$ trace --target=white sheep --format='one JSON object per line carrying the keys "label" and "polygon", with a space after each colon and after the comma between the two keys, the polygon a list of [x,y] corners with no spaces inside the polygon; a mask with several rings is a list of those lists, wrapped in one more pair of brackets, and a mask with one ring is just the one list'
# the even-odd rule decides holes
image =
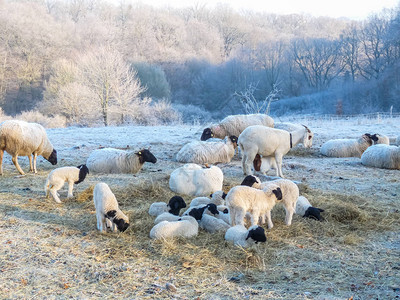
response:
{"label": "white sheep", "polygon": [[111,148],[105,148],[99,149],[93,151],[89,156],[86,163],[90,171],[94,173],[132,173],[134,174],[140,171],[146,161],[147,162],[156,163],[157,160],[153,154],[147,149],[143,149],[136,152],[117,149]]}
{"label": "white sheep", "polygon": [[361,163],[367,166],[380,168],[391,169],[396,169],[400,170],[400,146],[393,146],[382,144],[377,144],[379,145],[374,145],[370,147],[362,154],[361,159]]}
{"label": "white sheep", "polygon": [[322,209],[313,207],[310,203],[307,198],[303,196],[299,196],[296,203],[296,208],[295,212],[296,214],[306,218],[311,218],[320,221],[324,220],[323,219],[320,213],[325,211]]}
{"label": "white sheep", "polygon": [[176,160],[180,162],[189,163],[205,164],[207,163],[211,164],[218,163],[229,163],[232,159],[235,153],[235,149],[237,148],[237,136],[229,136],[231,137],[226,137],[224,141],[211,142],[199,141],[194,141],[187,144],[182,147],[176,156]]}
{"label": "white sheep", "polygon": [[156,217],[165,212],[171,213],[171,214],[175,215],[179,215],[180,209],[185,208],[186,204],[182,197],[178,196],[174,196],[169,200],[168,204],[164,202],[156,202],[151,204],[148,213],[152,216],[156,216]]}
{"label": "white sheep", "polygon": [[198,229],[199,225],[196,219],[190,216],[184,216],[175,221],[163,221],[157,224],[151,229],[150,234],[150,238],[155,239],[161,239],[177,237],[184,237],[188,238],[198,235]]}
{"label": "white sheep", "polygon": [[112,224],[112,231],[116,232],[117,228],[120,232],[124,232],[129,226],[129,219],[119,208],[118,203],[115,196],[109,187],[106,183],[101,182],[96,184],[93,193],[93,198],[96,211],[97,225],[97,229],[102,232],[106,232],[107,224],[106,220],[108,219]]}
{"label": "white sheep", "polygon": [[[11,155],[13,163],[21,175],[25,175],[18,162],[18,156],[28,156],[31,172],[37,173],[36,164],[37,156],[41,155],[53,165],[57,165],[57,153],[47,136],[46,130],[40,124],[27,122],[18,120],[6,120],[0,124],[0,175],[3,175],[3,169],[2,164],[4,152],[5,151]],[[33,164],[32,161],[32,156],[33,158]]]}
{"label": "white sheep", "polygon": [[182,216],[172,214],[168,212],[164,212],[164,213],[159,214],[154,221],[154,224],[157,224],[163,221],[176,221],[180,219],[181,217]]}
{"label": "white sheep", "polygon": [[251,214],[251,225],[257,225],[259,221],[260,216],[267,216],[268,228],[272,228],[273,226],[271,219],[271,211],[277,201],[282,199],[282,193],[280,188],[274,184],[270,184],[262,190],[246,186],[235,186],[229,191],[226,197],[226,202],[229,209],[230,217],[230,226],[240,225],[244,225],[244,219],[247,211]]}
{"label": "white sheep", "polygon": [[269,116],[265,114],[251,114],[247,115],[232,115],[225,118],[218,124],[212,126],[208,128],[205,128],[200,139],[204,141],[210,138],[218,138],[222,139],[226,136],[232,136],[230,135],[238,136],[248,127],[252,125],[262,125],[270,127],[274,127],[274,120]]}
{"label": "white sheep", "polygon": [[67,197],[69,198],[73,197],[73,190],[74,184],[78,184],[82,182],[86,177],[89,171],[86,165],[80,165],[77,167],[63,167],[52,170],[49,174],[46,180],[45,187],[45,193],[47,198],[50,192],[53,198],[57,203],[61,203],[59,196],[57,192],[59,190],[64,186],[65,182],[68,182],[68,193]]}
{"label": "white sheep", "polygon": [[257,154],[259,154],[264,157],[273,156],[275,159],[277,167],[276,175],[283,178],[282,169],[282,159],[284,155],[288,153],[291,148],[299,143],[303,143],[304,147],[309,148],[312,146],[313,134],[310,129],[303,125],[303,128],[290,132],[283,130],[271,128],[264,126],[257,125],[246,128],[238,138],[238,143],[243,153],[242,162],[242,168],[245,175],[251,175],[253,171],[251,167]]}
{"label": "white sheep", "polygon": [[[245,186],[249,186],[254,188],[263,190],[264,189],[272,184],[276,185],[280,188],[282,193],[282,198],[278,201],[283,203],[286,212],[285,219],[285,224],[289,226],[291,223],[294,212],[295,214],[296,203],[299,196],[299,189],[297,185],[293,181],[285,179],[281,179],[270,181],[264,182],[260,182],[259,178],[253,175],[246,176],[241,185]],[[264,222],[264,216],[261,216],[262,222]],[[267,224],[268,226],[272,225],[272,222]],[[270,216],[267,215],[267,220]]]}
{"label": "white sheep", "polygon": [[235,246],[239,246],[245,248],[258,243],[259,242],[266,242],[266,237],[264,229],[261,227],[256,225],[249,227],[249,229],[242,225],[231,226],[226,232],[225,235],[225,240],[233,242]]}
{"label": "white sheep", "polygon": [[330,140],[326,142],[321,146],[320,151],[321,154],[330,157],[361,157],[364,151],[373,144],[373,140],[371,134],[365,133],[360,138],[356,139],[338,139]]}
{"label": "white sheep", "polygon": [[217,191],[210,195],[211,199],[207,197],[197,197],[192,200],[190,204],[191,207],[202,205],[207,205],[205,204],[213,203],[217,205],[223,205],[225,202],[226,193],[225,193],[222,191]]}
{"label": "white sheep", "polygon": [[175,170],[171,173],[169,181],[169,185],[170,189],[176,193],[180,194],[184,194],[192,196],[206,196],[217,191],[222,190],[223,178],[223,174],[220,168],[216,166],[212,166],[208,168],[203,168],[196,164],[185,164],[185,165]]}

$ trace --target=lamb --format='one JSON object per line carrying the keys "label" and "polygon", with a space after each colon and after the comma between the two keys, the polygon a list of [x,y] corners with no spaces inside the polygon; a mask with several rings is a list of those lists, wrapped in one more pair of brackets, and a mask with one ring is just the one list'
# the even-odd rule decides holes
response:
{"label": "lamb", "polygon": [[208,128],[205,128],[200,139],[204,141],[210,138],[218,138],[222,139],[226,136],[239,136],[248,126],[255,125],[262,125],[270,127],[274,127],[274,120],[269,116],[265,114],[251,114],[247,115],[232,115],[225,118],[218,124],[212,126]]}
{"label": "lamb", "polygon": [[330,140],[326,142],[321,146],[320,153],[323,155],[330,157],[360,157],[366,149],[372,145],[374,141],[378,141],[377,137],[367,133],[361,136],[360,138],[356,139],[340,139]]}
{"label": "lamb", "polygon": [[219,212],[216,205],[212,203],[210,203],[206,205],[201,205],[194,207],[190,207],[181,215],[184,216],[191,215],[194,217],[196,216],[192,214],[201,214],[205,213],[209,214],[213,216],[219,215]]}
{"label": "lamb", "polygon": [[106,232],[107,227],[106,220],[109,220],[112,224],[112,231],[116,232],[117,228],[120,232],[124,232],[129,226],[129,219],[119,208],[118,203],[115,196],[109,187],[106,183],[101,182],[96,184],[93,193],[93,198],[96,211],[97,225],[97,229],[101,232]]}
{"label": "lamb", "polygon": [[290,132],[283,130],[271,128],[265,126],[255,125],[247,128],[241,133],[238,139],[238,143],[243,153],[242,162],[243,171],[245,175],[253,175],[251,167],[257,154],[259,154],[264,157],[273,156],[275,159],[277,167],[277,175],[283,178],[282,169],[282,157],[294,146],[302,142],[305,148],[309,148],[312,146],[313,134],[310,129],[303,125],[303,128]]}
{"label": "lamb", "polygon": [[186,204],[182,197],[178,196],[174,196],[169,200],[168,204],[164,202],[158,202],[152,203],[149,209],[149,215],[154,216],[158,216],[163,213],[167,212],[174,215],[178,216],[181,209],[186,207]]}
{"label": "lamb", "polygon": [[86,165],[80,165],[76,167],[63,167],[52,170],[49,174],[46,181],[45,186],[45,193],[47,198],[50,192],[54,199],[57,203],[61,203],[59,196],[57,192],[59,190],[64,186],[65,182],[68,182],[68,198],[73,198],[73,188],[74,184],[78,184],[82,182],[86,177],[89,171]]}
{"label": "lamb", "polygon": [[197,235],[199,226],[197,220],[191,216],[184,216],[175,221],[163,221],[157,224],[151,229],[150,234],[150,238],[155,239],[161,239],[177,237],[184,237],[189,238]]}
{"label": "lamb", "polygon": [[221,219],[215,217],[208,214],[203,213],[199,214],[194,214],[195,210],[191,210],[190,215],[191,215],[196,218],[196,219],[199,223],[200,228],[201,228],[210,233],[214,233],[222,231],[225,232],[229,227],[230,229],[230,225]]}
{"label": "lamb", "polygon": [[323,219],[320,213],[325,211],[323,209],[312,207],[312,206],[306,197],[302,196],[299,196],[296,203],[296,208],[295,212],[296,214],[306,218],[311,218],[320,221],[324,220]]}
{"label": "lamb", "polygon": [[203,164],[207,163],[211,164],[218,163],[229,163],[232,159],[235,153],[235,149],[237,148],[237,136],[229,136],[231,137],[226,137],[224,141],[210,142],[198,141],[194,141],[183,146],[177,154],[176,157],[177,161],[187,163],[192,163]]}
{"label": "lamb", "polygon": [[[297,199],[299,198],[299,189],[297,185],[293,182],[289,180],[285,179],[280,179],[266,182],[262,183],[260,182],[259,178],[253,175],[248,175],[243,181],[240,185],[245,185],[262,190],[272,184],[276,185],[280,188],[282,193],[282,197],[281,201],[284,205],[286,213],[285,220],[285,224],[289,226],[291,225],[292,217],[295,212]],[[272,225],[272,222],[267,224],[268,226]],[[263,217],[265,216],[261,216],[263,223]],[[267,220],[270,216],[267,215]]]}
{"label": "lamb", "polygon": [[196,164],[185,164],[185,165],[175,170],[171,173],[169,181],[169,185],[170,189],[176,193],[180,194],[184,194],[192,196],[205,196],[218,191],[222,190],[223,174],[220,168],[216,166],[212,166],[208,168],[203,168]]}
{"label": "lamb", "polygon": [[244,225],[244,217],[248,211],[251,215],[251,225],[258,225],[259,217],[266,215],[268,224],[268,228],[272,228],[273,226],[270,213],[277,201],[282,199],[282,191],[276,184],[270,184],[262,190],[246,186],[237,186],[232,188],[228,193],[226,197],[227,206],[228,206],[230,214],[230,226],[240,225]]}
{"label": "lamb", "polygon": [[111,148],[104,148],[102,149],[98,149],[93,151],[88,158],[86,163],[90,171],[97,173],[138,173],[146,162],[156,163],[157,161],[156,157],[147,149],[143,149],[136,152],[130,151],[130,152],[123,150]]}
{"label": "lamb", "polygon": [[217,191],[210,195],[211,199],[207,197],[197,197],[192,200],[190,204],[191,207],[213,203],[217,205],[223,205],[225,202],[226,193],[225,193],[222,191]]}
{"label": "lamb", "polygon": [[[36,164],[37,156],[41,155],[53,165],[57,165],[57,152],[49,140],[45,129],[40,124],[27,122],[18,120],[6,120],[0,124],[0,175],[3,175],[3,169],[2,165],[4,150],[12,156],[12,161],[20,174],[25,175],[18,162],[18,156],[29,156],[30,172],[37,173]],[[33,157],[33,164],[32,161],[32,155]]]}
{"label": "lamb", "polygon": [[235,246],[239,246],[245,248],[258,243],[259,242],[266,242],[266,237],[264,229],[261,227],[256,225],[252,226],[247,229],[242,225],[237,225],[232,227],[231,227],[226,231],[225,236],[225,240],[233,242]]}
{"label": "lamb", "polygon": [[382,144],[377,144],[379,145],[374,145],[370,147],[362,154],[361,159],[361,163],[366,166],[381,168],[390,169],[395,169],[400,170],[400,146],[393,146]]}

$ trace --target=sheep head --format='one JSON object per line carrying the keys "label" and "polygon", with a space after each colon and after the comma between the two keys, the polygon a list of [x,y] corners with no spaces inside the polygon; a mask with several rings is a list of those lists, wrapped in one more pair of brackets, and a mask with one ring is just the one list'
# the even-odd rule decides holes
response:
{"label": "sheep head", "polygon": [[82,164],[84,165],[80,165],[76,167],[79,169],[79,177],[78,181],[73,182],[76,184],[77,184],[81,183],[86,177],[88,173],[89,175],[89,170],[85,164]]}
{"label": "sheep head", "polygon": [[174,215],[179,215],[180,209],[186,207],[186,204],[182,197],[178,196],[173,196],[169,201],[168,205],[170,209],[169,208],[169,213],[173,214]]}
{"label": "sheep head", "polygon": [[211,130],[210,128],[205,128],[203,131],[202,135],[201,136],[201,141],[204,141],[209,139],[213,137],[214,135]]}
{"label": "sheep head", "polygon": [[313,207],[309,207],[305,212],[304,216],[302,217],[314,219],[320,221],[324,220],[320,213],[325,211],[322,209],[321,209]]}
{"label": "sheep head", "polygon": [[261,242],[266,242],[266,237],[264,228],[263,228],[259,226],[254,226],[250,228],[249,229],[248,234],[246,238],[246,240],[250,238],[256,243]]}
{"label": "sheep head", "polygon": [[247,175],[244,179],[240,185],[246,186],[253,187],[254,184],[256,183],[260,184],[261,183],[260,179],[256,176],[252,175]]}
{"label": "sheep head", "polygon": [[237,137],[232,135],[233,136],[229,136],[229,138],[234,146],[234,148],[237,148],[238,144],[237,145],[238,139]]}
{"label": "sheep head", "polygon": [[56,165],[57,163],[57,152],[54,148],[53,150],[48,158],[44,157],[47,160],[53,165]]}
{"label": "sheep head", "polygon": [[140,163],[142,164],[146,162],[156,163],[157,161],[156,157],[147,149],[144,149],[137,152],[136,155],[138,155]]}

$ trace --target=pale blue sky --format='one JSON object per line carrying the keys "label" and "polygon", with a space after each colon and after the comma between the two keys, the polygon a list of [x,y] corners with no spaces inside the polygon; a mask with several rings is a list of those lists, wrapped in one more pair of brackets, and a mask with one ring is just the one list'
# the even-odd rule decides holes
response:
{"label": "pale blue sky", "polygon": [[315,16],[346,17],[352,19],[361,20],[367,18],[370,14],[379,12],[384,8],[394,8],[398,6],[400,2],[399,0],[336,0],[332,1],[316,0],[273,0],[271,1],[265,0],[182,0],[142,0],[139,2],[158,7],[162,7],[166,6],[179,7],[193,6],[197,4],[205,4],[207,8],[212,8],[218,3],[226,3],[236,10],[248,9],[246,10],[263,11],[269,13],[283,14],[300,13],[309,14]]}

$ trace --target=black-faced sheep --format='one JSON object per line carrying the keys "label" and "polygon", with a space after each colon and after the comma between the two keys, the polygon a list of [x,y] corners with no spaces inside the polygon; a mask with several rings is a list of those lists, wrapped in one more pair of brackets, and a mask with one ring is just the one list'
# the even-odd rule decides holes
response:
{"label": "black-faced sheep", "polygon": [[310,148],[312,146],[313,134],[310,129],[303,125],[301,129],[291,132],[283,130],[271,128],[265,126],[255,125],[256,126],[251,126],[245,129],[239,137],[238,142],[243,154],[242,161],[242,167],[245,175],[252,175],[252,166],[257,153],[264,157],[274,156],[277,167],[277,175],[283,178],[282,169],[282,159],[284,155],[288,153],[291,148],[301,142],[306,148]]}
{"label": "black-faced sheep", "polygon": [[203,134],[202,132],[201,140],[204,141],[210,138],[218,138],[222,139],[228,136],[239,136],[248,126],[255,125],[262,125],[270,127],[274,127],[274,120],[270,116],[263,114],[251,114],[247,115],[232,115],[225,118],[218,124],[214,125],[209,128],[204,129]]}
{"label": "black-faced sheep", "polygon": [[362,154],[361,159],[361,163],[366,166],[389,169],[396,169],[400,170],[400,146],[391,146],[384,144],[377,144],[379,145],[374,145],[370,147]]}
{"label": "black-faced sheep", "polygon": [[156,217],[165,212],[178,216],[180,212],[181,209],[186,207],[186,204],[183,198],[179,196],[175,196],[171,197],[168,203],[168,204],[164,202],[156,202],[151,204],[149,210],[149,215],[153,216],[157,216]]}
{"label": "black-faced sheep", "polygon": [[47,136],[45,129],[40,124],[27,122],[18,120],[8,120],[0,123],[0,175],[3,175],[3,169],[2,164],[4,152],[5,151],[11,155],[13,163],[21,175],[25,175],[18,162],[18,156],[28,156],[31,172],[37,173],[36,164],[37,156],[41,155],[53,165],[57,164],[57,153]]}
{"label": "black-faced sheep", "polygon": [[208,168],[202,168],[201,166],[194,164],[185,164],[185,165],[175,170],[171,173],[169,181],[169,185],[170,189],[176,193],[188,195],[193,196],[206,196],[217,191],[222,190],[223,178],[223,174],[220,168],[216,166],[212,166]]}
{"label": "black-faced sheep", "polygon": [[107,218],[112,224],[112,231],[116,232],[117,228],[120,232],[124,232],[129,226],[129,219],[119,208],[118,203],[115,196],[107,184],[102,182],[95,185],[93,193],[93,198],[96,211],[97,225],[97,229],[102,232],[106,232],[107,225],[106,222]]}
{"label": "black-faced sheep", "polygon": [[88,158],[86,163],[90,171],[94,173],[132,173],[134,174],[140,171],[146,161],[147,162],[156,163],[157,161],[156,157],[147,149],[143,149],[136,152],[130,152],[123,150],[111,148],[104,148],[102,149],[98,149],[93,151]]}
{"label": "black-faced sheep", "polygon": [[59,190],[64,186],[65,182],[68,182],[68,198],[73,197],[73,188],[74,184],[78,184],[82,182],[86,177],[89,172],[88,168],[84,165],[80,165],[77,167],[63,167],[52,170],[49,174],[46,180],[45,187],[45,193],[47,198],[50,191],[53,198],[57,203],[61,203],[59,196],[57,192]]}
{"label": "black-faced sheep", "polygon": [[189,238],[197,235],[199,226],[197,220],[191,216],[184,216],[175,221],[163,221],[157,224],[151,229],[150,234],[150,238],[155,239],[161,239],[179,237],[184,237]]}
{"label": "black-faced sheep", "polygon": [[235,149],[237,148],[237,136],[231,136],[222,141],[213,142],[195,141],[191,142],[183,146],[177,154],[176,157],[177,161],[187,163],[208,164],[221,163],[229,163],[232,159],[235,153]]}
{"label": "black-faced sheep", "polygon": [[247,229],[242,225],[238,225],[231,227],[226,231],[225,236],[225,240],[233,242],[235,246],[239,246],[245,248],[260,242],[266,242],[266,238],[265,231],[262,227],[256,225],[252,226]]}
{"label": "black-faced sheep", "polygon": [[296,214],[306,218],[316,219],[314,220],[322,221],[323,219],[320,212],[324,212],[324,210],[319,208],[313,207],[310,203],[307,198],[303,196],[299,196],[296,203]]}
{"label": "black-faced sheep", "polygon": [[321,154],[330,157],[360,157],[366,149],[372,145],[374,141],[378,141],[378,138],[375,136],[367,133],[363,135],[358,139],[338,139],[330,140],[326,142],[321,146],[320,150]]}

